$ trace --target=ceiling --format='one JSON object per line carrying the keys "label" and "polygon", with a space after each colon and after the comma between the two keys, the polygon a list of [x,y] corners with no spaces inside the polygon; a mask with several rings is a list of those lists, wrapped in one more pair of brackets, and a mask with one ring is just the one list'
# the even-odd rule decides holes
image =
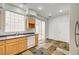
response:
{"label": "ceiling", "polygon": [[35,10],[38,14],[47,18],[51,17],[55,17],[61,15],[70,13],[69,12],[69,8],[70,4],[66,3],[27,3],[26,6],[31,9]]}

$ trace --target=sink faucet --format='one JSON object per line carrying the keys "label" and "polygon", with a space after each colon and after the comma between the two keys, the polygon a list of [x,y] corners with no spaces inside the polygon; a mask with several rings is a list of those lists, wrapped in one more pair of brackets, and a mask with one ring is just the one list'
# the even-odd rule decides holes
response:
{"label": "sink faucet", "polygon": [[19,32],[16,32],[16,35],[19,35]]}

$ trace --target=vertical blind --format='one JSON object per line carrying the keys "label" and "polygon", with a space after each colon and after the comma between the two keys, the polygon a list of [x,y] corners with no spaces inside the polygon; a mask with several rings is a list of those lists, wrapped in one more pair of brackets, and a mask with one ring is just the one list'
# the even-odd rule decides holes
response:
{"label": "vertical blind", "polygon": [[13,12],[7,11],[5,11],[5,32],[14,32],[25,31],[25,17],[24,16]]}

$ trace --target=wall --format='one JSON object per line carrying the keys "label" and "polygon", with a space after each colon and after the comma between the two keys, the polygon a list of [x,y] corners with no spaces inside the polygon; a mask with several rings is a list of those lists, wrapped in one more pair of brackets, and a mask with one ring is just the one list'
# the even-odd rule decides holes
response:
{"label": "wall", "polygon": [[4,14],[4,12],[2,8],[0,8],[0,35],[3,31],[4,33],[4,24],[5,20],[3,19],[5,19]]}
{"label": "wall", "polygon": [[[2,24],[0,24],[0,35],[2,35],[3,34],[4,35],[4,34],[12,34],[13,32],[11,32],[9,33],[9,32],[8,33],[5,33],[5,31],[4,31],[4,26],[6,25],[4,23],[5,22],[5,19],[3,20],[0,19],[0,21]],[[24,31],[24,32],[35,32],[35,29],[28,30],[27,28],[26,31]],[[11,8],[13,8],[13,6],[12,7],[8,6],[6,3],[5,5],[7,5],[7,6],[5,6],[7,8],[9,7],[10,10],[13,10]],[[26,12],[23,12],[27,14],[28,10],[26,10]],[[31,14],[34,14],[34,12],[31,12]],[[2,5],[0,4],[0,8]],[[23,33],[23,31],[19,33]],[[20,11],[21,13],[22,11]],[[15,31],[14,33],[16,33]],[[17,9],[17,8],[14,8]],[[19,12],[19,11],[18,11]],[[35,13],[36,14],[36,13]],[[27,17],[26,17],[27,18]],[[27,20],[27,19],[26,19]]]}
{"label": "wall", "polygon": [[53,19],[52,17],[49,21],[49,23],[48,36],[48,38],[61,41],[69,42],[69,15],[62,15],[64,16],[59,16]]}
{"label": "wall", "polygon": [[79,48],[76,47],[75,42],[75,32],[74,34],[75,29],[75,25],[76,21],[79,21],[79,4],[71,4],[70,11],[70,54],[77,55],[75,54],[79,54]]}
{"label": "wall", "polygon": [[46,20],[45,23],[45,38],[48,38],[48,36],[49,24],[48,20]]}

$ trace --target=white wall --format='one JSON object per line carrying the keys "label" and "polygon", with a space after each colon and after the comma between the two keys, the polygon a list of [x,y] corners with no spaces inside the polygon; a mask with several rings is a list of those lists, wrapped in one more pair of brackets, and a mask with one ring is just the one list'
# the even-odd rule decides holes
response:
{"label": "white wall", "polygon": [[69,42],[69,15],[62,15],[64,16],[59,16],[53,19],[52,17],[49,21],[49,23],[48,36],[48,38],[61,41]]}
{"label": "white wall", "polygon": [[74,34],[75,30],[75,25],[76,21],[79,21],[79,4],[71,4],[70,11],[70,54],[77,55],[75,54],[79,54],[79,48],[76,47],[75,42],[75,32]]}
{"label": "white wall", "polygon": [[45,38],[48,38],[48,36],[49,24],[48,20],[46,20],[45,23]]}

